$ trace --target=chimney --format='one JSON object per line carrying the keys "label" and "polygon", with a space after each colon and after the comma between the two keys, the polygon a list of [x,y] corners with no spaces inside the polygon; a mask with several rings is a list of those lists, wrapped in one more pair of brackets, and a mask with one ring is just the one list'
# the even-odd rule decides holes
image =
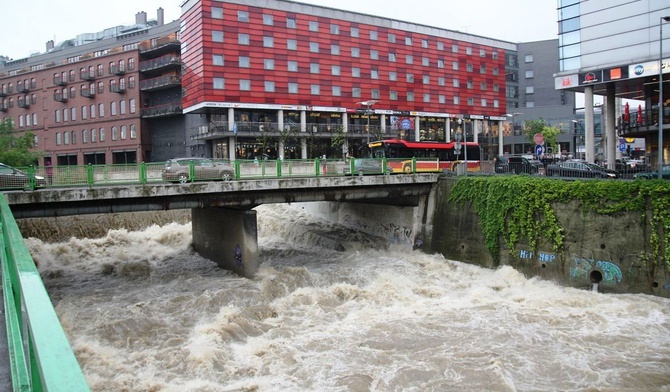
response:
{"label": "chimney", "polygon": [[164,11],[162,7],[159,7],[157,11],[157,25],[160,26],[164,25]]}
{"label": "chimney", "polygon": [[142,11],[136,14],[136,18],[135,23],[139,25],[146,25],[147,23],[147,16],[146,12]]}
{"label": "chimney", "polygon": [[54,47],[55,45],[54,40],[50,40],[46,42],[46,52],[50,52]]}

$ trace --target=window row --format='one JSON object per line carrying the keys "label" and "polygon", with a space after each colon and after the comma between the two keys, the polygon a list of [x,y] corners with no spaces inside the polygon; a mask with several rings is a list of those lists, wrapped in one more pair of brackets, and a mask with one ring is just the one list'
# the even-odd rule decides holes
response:
{"label": "window row", "polygon": [[[20,96],[16,98],[17,104],[18,107],[28,109],[31,105],[35,105],[37,102],[37,94],[26,95]],[[0,101],[0,110],[5,111],[9,109],[14,107],[14,98],[5,98]]]}
{"label": "window row", "polygon": [[[79,108],[75,107],[60,109],[56,109],[54,112],[54,120],[56,123],[72,121],[76,121],[78,116],[81,120],[94,119],[96,116],[100,118],[105,117],[105,110],[106,106],[103,102],[98,104],[84,105]],[[134,98],[127,101],[123,100],[119,101],[113,101],[109,103],[109,112],[111,116],[124,115],[128,113],[133,114],[137,112],[136,101]]]}
{"label": "window row", "polygon": [[[242,91],[251,91],[251,85],[252,81],[247,79],[243,79],[239,81],[239,89]],[[213,89],[225,89],[225,78],[213,78]],[[287,88],[288,94],[299,94],[299,83],[289,82]],[[276,92],[276,84],[272,81],[264,81],[264,92]],[[315,84],[310,84],[310,94],[321,96],[322,92],[321,85]],[[343,95],[343,90],[341,86],[330,86],[330,94],[335,97]],[[351,96],[355,98],[362,98],[361,88],[353,87],[350,92]],[[388,98],[392,101],[399,99],[398,91],[390,90]],[[380,99],[380,89],[371,89],[371,99]],[[405,100],[410,102],[415,101],[415,96],[414,92],[406,92]],[[425,92],[422,97],[424,103],[432,103],[431,94]],[[445,95],[438,95],[438,103],[445,104],[447,100]],[[487,99],[482,99],[481,104],[483,107],[487,106]],[[454,104],[459,104],[459,97],[454,95]],[[498,100],[493,100],[494,107],[498,107]],[[472,103],[468,98],[468,105],[474,105],[474,97]],[[494,92],[500,89],[495,85]],[[486,90],[485,85],[483,89]]]}
{"label": "window row", "polygon": [[[131,124],[130,126],[123,125],[119,127],[115,126],[111,126],[111,140],[114,141],[118,140],[137,139],[137,129],[135,124]],[[81,143],[84,144],[90,143],[105,142],[106,138],[105,127],[98,128],[84,129],[81,132]],[[78,131],[66,131],[62,132],[56,132],[56,145],[74,145],[78,143]]]}
{"label": "window row", "polygon": [[[135,58],[128,58],[126,62],[125,58],[117,61],[110,61],[105,68],[105,64],[98,64],[95,66],[81,67],[79,70],[79,80],[91,80],[97,77],[105,76],[105,69],[109,75],[121,75],[128,71],[133,71],[136,67],[136,62]],[[73,68],[72,70],[53,73],[53,80],[54,84],[61,85],[77,81],[76,80],[76,71]]]}
{"label": "window row", "polygon": [[[110,92],[117,92],[126,91],[126,89],[134,89],[136,86],[136,79],[133,75],[127,78],[112,79],[108,81],[108,88]],[[81,84],[79,90],[81,96],[91,98],[95,97],[96,93],[102,95],[105,91],[105,83],[101,81],[95,83]],[[53,90],[54,98],[57,101],[66,102],[68,98],[72,99],[76,97],[76,87],[70,86],[69,88],[65,87],[65,88]]]}
{"label": "window row", "polygon": [[[31,113],[23,115],[18,115],[18,128],[38,126],[38,118],[37,113]],[[12,117],[9,117],[13,120],[12,121],[13,124],[17,124],[16,122],[14,122]]]}
{"label": "window row", "polygon": [[[355,26],[350,26],[346,32],[346,27],[332,21],[328,26],[328,31],[335,36],[348,36],[352,38],[360,38],[361,34],[360,28]],[[396,43],[401,39],[406,46],[413,46],[415,39],[410,35],[405,35],[400,37],[395,33],[389,31],[386,35],[386,39],[388,43]],[[297,29],[297,19],[294,17],[287,17],[280,26],[289,29]],[[250,23],[250,15],[248,11],[238,10],[236,16],[238,22],[245,23]],[[268,26],[275,26],[276,22],[274,16],[270,14],[262,14],[262,24]],[[212,7],[211,15],[213,19],[224,19],[224,9],[220,7]],[[311,20],[308,23],[308,31],[317,33],[320,33],[320,25],[319,21]],[[427,49],[431,49],[432,41],[426,38],[418,40],[422,48]],[[375,29],[368,32],[370,41],[377,41],[380,39],[379,34]],[[435,49],[442,51],[445,50],[445,43],[440,41],[435,41]],[[451,50],[453,54],[459,52],[459,44],[452,44]],[[498,50],[491,50],[491,59],[498,59]],[[482,48],[479,51],[479,57],[487,57],[487,50]],[[465,49],[467,55],[473,55],[473,47],[467,46]],[[223,32],[219,31],[215,34],[221,38],[219,42],[223,42]]]}
{"label": "window row", "polygon": [[[251,68],[251,58],[248,56],[239,56],[237,59],[237,64],[239,68]],[[217,66],[225,66],[225,60],[224,55],[216,54],[212,54],[212,65]],[[286,63],[286,70],[290,72],[300,72],[298,61],[288,60]],[[263,69],[268,70],[277,70],[275,59],[266,59],[263,59]],[[342,66],[338,65],[330,65],[331,76],[342,76]],[[321,73],[321,67],[319,63],[310,63],[310,73],[315,74]],[[351,77],[361,77],[361,68],[357,67],[351,67]],[[372,68],[369,77],[372,79],[379,79],[379,70]],[[397,71],[389,71],[389,80],[393,81],[397,80]],[[487,74],[487,69],[486,65],[479,65],[479,74]],[[491,73],[494,77],[499,75],[499,70],[496,66],[491,69]],[[452,70],[459,70],[461,65],[455,60],[452,65]],[[466,72],[474,72],[474,65],[469,63],[466,66]],[[407,81],[412,83],[414,74],[407,72]],[[438,59],[437,68],[444,68],[444,62]],[[423,58],[427,61],[422,61],[423,65],[429,66],[427,59]]]}

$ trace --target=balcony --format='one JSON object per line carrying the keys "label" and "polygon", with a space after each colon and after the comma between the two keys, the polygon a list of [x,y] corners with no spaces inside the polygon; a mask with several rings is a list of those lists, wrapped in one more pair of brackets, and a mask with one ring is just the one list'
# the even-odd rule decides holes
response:
{"label": "balcony", "polygon": [[86,89],[80,91],[80,95],[83,97],[90,98],[95,98],[95,92],[94,90],[90,90]]}
{"label": "balcony", "polygon": [[0,111],[3,112],[7,112],[8,110],[8,108],[6,104],[4,104],[0,103]]}
{"label": "balcony", "polygon": [[66,78],[58,77],[54,77],[53,81],[54,85],[60,86],[64,86],[67,85],[67,80]]}
{"label": "balcony", "polygon": [[[622,115],[617,120],[618,136],[643,137],[646,133],[658,131],[658,108],[655,107],[650,109],[642,109],[638,111],[632,111],[627,115]],[[670,124],[670,107],[665,107],[663,115],[663,124]]]}
{"label": "balcony", "polygon": [[54,101],[61,102],[67,102],[68,98],[67,94],[56,93],[53,94]]}
{"label": "balcony", "polygon": [[150,107],[146,107],[141,110],[141,116],[144,118],[161,117],[178,115],[182,114],[182,110],[181,103],[172,103]]}
{"label": "balcony", "polygon": [[83,81],[94,81],[95,79],[95,73],[86,71],[87,72],[81,72],[80,75],[80,80]]}
{"label": "balcony", "polygon": [[0,92],[0,97],[5,97],[7,96],[7,92],[3,90],[1,91]]}
{"label": "balcony", "polygon": [[181,57],[174,55],[166,55],[158,58],[140,62],[139,65],[139,70],[142,72],[146,72],[158,70],[171,69],[175,68],[178,69],[181,67]]}
{"label": "balcony", "polygon": [[157,78],[147,79],[140,81],[140,90],[144,91],[151,90],[157,90],[180,86],[181,84],[181,77],[174,75],[165,75]]}
{"label": "balcony", "polygon": [[26,109],[30,107],[30,101],[28,100],[18,100],[17,105],[18,107]]}
{"label": "balcony", "polygon": [[113,85],[111,86],[110,87],[110,92],[112,92],[120,94],[124,94],[126,91],[126,86],[124,85]]}
{"label": "balcony", "polygon": [[22,86],[18,86],[17,91],[19,93],[28,93],[30,91],[28,87]]}
{"label": "balcony", "polygon": [[5,86],[1,91],[0,89],[0,97],[5,97],[9,94],[11,94],[13,93],[13,89],[14,88]]}
{"label": "balcony", "polygon": [[113,65],[114,66],[110,66],[109,72],[112,74],[117,75],[124,75],[126,72],[125,66],[121,66]]}
{"label": "balcony", "polygon": [[181,44],[175,33],[171,35],[157,39],[153,39],[139,43],[139,50],[141,54],[145,54],[153,52],[153,54],[167,51],[172,51],[180,49]]}

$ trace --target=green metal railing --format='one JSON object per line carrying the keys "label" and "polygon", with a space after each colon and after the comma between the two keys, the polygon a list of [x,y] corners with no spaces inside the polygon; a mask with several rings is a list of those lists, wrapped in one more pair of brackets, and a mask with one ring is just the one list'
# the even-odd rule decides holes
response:
{"label": "green metal railing", "polygon": [[[230,168],[230,179],[238,180],[268,178],[343,176],[352,174],[377,174],[429,172],[440,172],[440,162],[436,159],[389,159],[357,158],[351,159],[262,160],[211,160],[215,165],[212,169],[219,169],[219,173],[215,170],[204,170],[192,161],[188,170],[184,170],[185,178],[177,180],[177,177],[171,177],[168,181],[183,182],[221,180],[220,172],[224,166]],[[72,165],[20,168],[22,175],[10,180],[0,179],[0,189],[8,190],[15,189],[34,189],[49,187],[88,187],[109,185],[146,184],[165,182],[164,171],[166,163],[149,163],[102,165]]]}
{"label": "green metal railing", "polygon": [[0,193],[0,241],[2,248],[0,259],[2,266],[2,281],[7,332],[11,378],[14,391],[90,391],[80,367],[70,346],[36,267],[12,214],[5,196]]}

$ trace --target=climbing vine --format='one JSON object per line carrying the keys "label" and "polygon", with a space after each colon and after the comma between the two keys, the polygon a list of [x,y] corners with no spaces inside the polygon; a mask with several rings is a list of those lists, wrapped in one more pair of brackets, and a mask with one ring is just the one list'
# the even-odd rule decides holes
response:
{"label": "climbing vine", "polygon": [[557,217],[553,206],[557,203],[565,204],[574,201],[579,203],[585,213],[591,212],[608,215],[627,212],[640,212],[644,225],[649,213],[650,232],[650,251],[645,261],[655,267],[663,264],[670,273],[670,182],[660,180],[646,181],[619,181],[603,180],[581,181],[565,181],[527,176],[493,177],[461,177],[454,186],[451,195],[451,201],[458,203],[471,203],[479,217],[487,247],[498,263],[502,239],[512,254],[518,241],[526,241],[533,252],[537,251],[539,241],[548,241],[555,253],[562,254],[564,250],[565,232]]}

